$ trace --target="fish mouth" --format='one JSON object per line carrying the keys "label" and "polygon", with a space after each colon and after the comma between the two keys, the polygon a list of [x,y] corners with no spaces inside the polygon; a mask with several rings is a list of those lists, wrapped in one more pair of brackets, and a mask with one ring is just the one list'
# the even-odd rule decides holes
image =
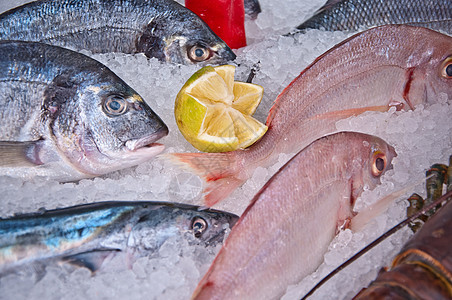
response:
{"label": "fish mouth", "polygon": [[162,144],[154,143],[158,140],[164,137],[168,134],[168,128],[166,127],[162,127],[156,132],[147,136],[138,139],[134,139],[126,141],[125,146],[128,151],[135,152],[138,150],[143,149],[157,147],[164,147]]}

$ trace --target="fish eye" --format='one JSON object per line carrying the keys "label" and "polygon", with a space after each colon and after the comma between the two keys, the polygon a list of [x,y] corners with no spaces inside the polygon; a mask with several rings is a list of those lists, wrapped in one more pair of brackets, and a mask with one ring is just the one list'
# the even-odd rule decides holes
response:
{"label": "fish eye", "polygon": [[452,56],[451,56],[447,58],[446,59],[443,64],[442,67],[441,75],[445,78],[448,79],[452,78]]}
{"label": "fish eye", "polygon": [[204,232],[207,228],[208,227],[207,223],[203,218],[198,216],[199,217],[195,217],[192,221],[191,228],[193,230],[195,238],[200,238]]}
{"label": "fish eye", "polygon": [[372,163],[371,170],[373,176],[377,177],[381,175],[385,169],[387,164],[387,159],[385,154],[380,152],[374,154]]}
{"label": "fish eye", "polygon": [[197,45],[195,45],[190,48],[188,52],[188,55],[191,60],[195,62],[199,62],[204,61],[211,57],[211,50],[203,46]]}
{"label": "fish eye", "polygon": [[123,114],[127,112],[128,107],[128,103],[127,102],[122,96],[118,95],[110,95],[106,100],[103,105],[103,109],[106,114],[112,116],[118,116]]}

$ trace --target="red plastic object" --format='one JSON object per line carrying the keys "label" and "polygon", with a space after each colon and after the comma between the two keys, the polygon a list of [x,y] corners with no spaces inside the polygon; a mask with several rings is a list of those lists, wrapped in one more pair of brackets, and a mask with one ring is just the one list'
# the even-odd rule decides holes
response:
{"label": "red plastic object", "polygon": [[196,14],[207,23],[207,24],[230,48],[235,49],[246,46],[246,40],[244,24],[244,0],[185,0],[185,6]]}

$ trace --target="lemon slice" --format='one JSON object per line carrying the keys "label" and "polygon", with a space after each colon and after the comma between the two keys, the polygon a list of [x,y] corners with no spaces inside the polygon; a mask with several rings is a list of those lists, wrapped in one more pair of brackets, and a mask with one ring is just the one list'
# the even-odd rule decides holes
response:
{"label": "lemon slice", "polygon": [[178,127],[185,138],[196,148],[205,152],[227,152],[248,147],[258,140],[264,135],[268,128],[263,124],[252,117],[263,96],[263,88],[258,85],[234,81],[235,67],[230,64],[216,67],[207,66],[202,68],[189,78],[177,95],[175,105],[175,116]]}

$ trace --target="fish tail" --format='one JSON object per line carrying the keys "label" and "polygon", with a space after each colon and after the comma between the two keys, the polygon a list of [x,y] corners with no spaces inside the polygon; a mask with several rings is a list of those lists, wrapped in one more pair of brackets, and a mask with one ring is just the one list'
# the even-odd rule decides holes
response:
{"label": "fish tail", "polygon": [[237,188],[244,183],[245,179],[239,178],[239,172],[237,155],[231,152],[227,153],[174,153],[162,155],[165,158],[175,164],[196,174],[204,180],[206,184],[203,191],[204,197],[204,204],[210,207],[224,199],[232,193]]}

